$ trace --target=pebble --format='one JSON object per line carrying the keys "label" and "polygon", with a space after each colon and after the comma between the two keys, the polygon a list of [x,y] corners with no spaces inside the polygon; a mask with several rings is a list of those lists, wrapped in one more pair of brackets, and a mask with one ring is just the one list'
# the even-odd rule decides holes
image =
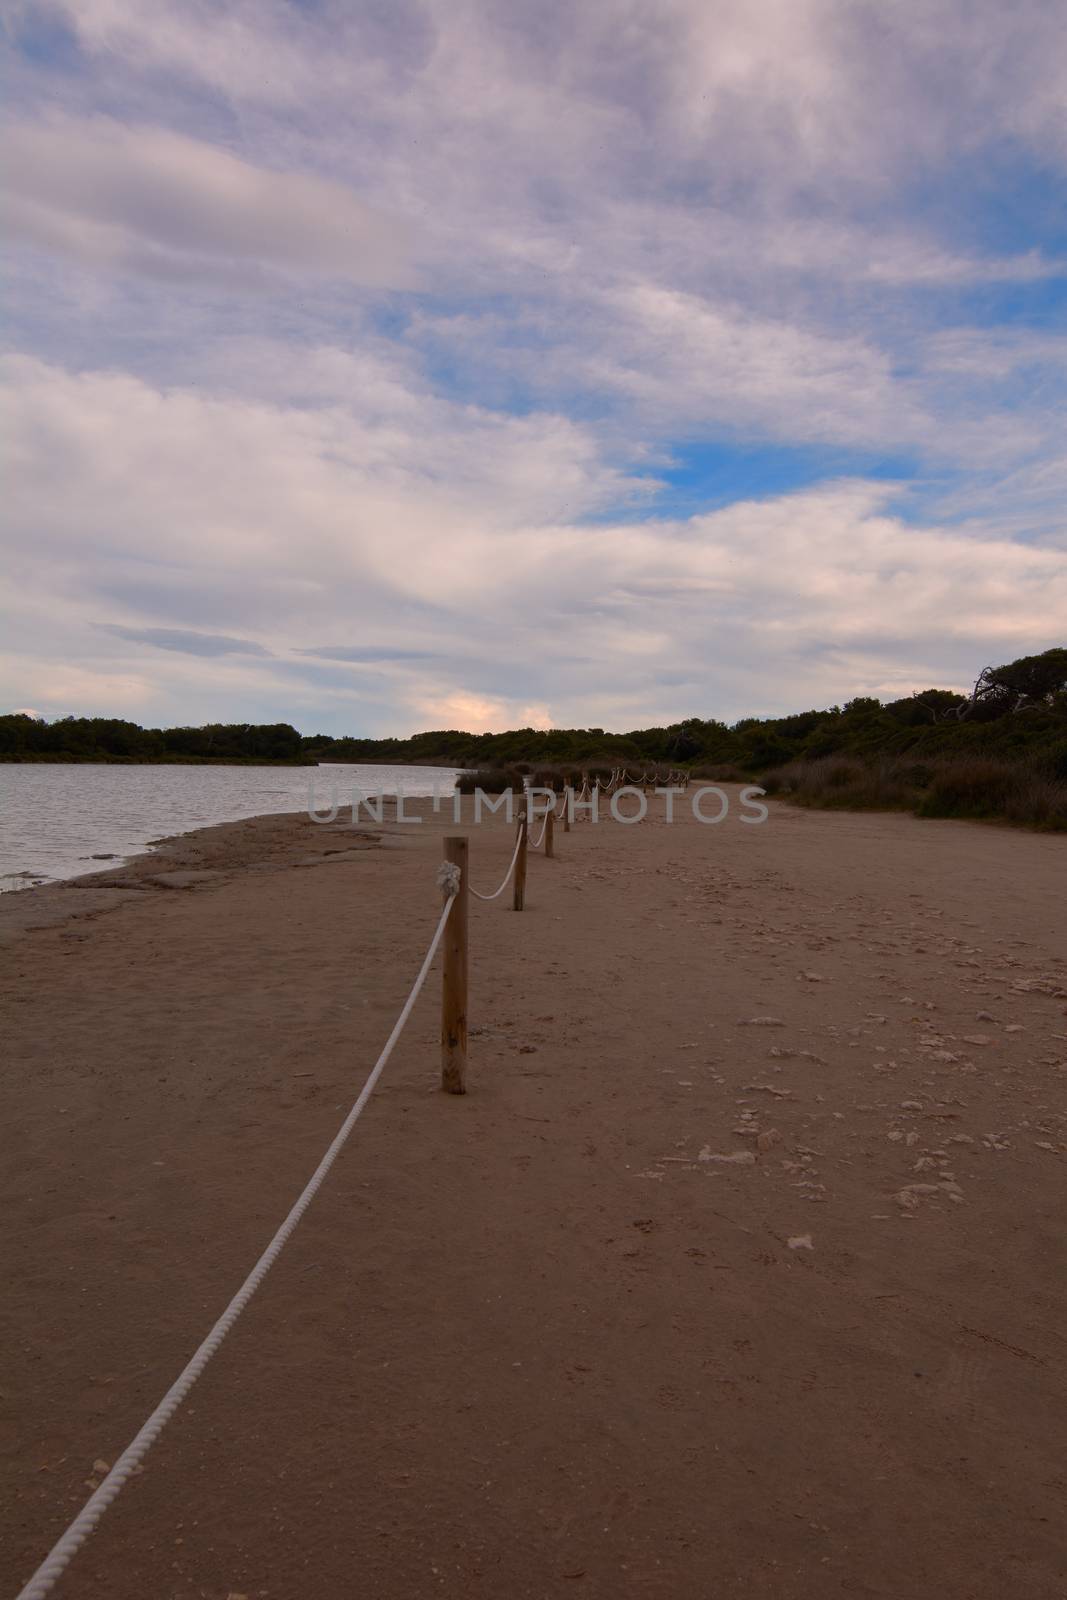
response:
{"label": "pebble", "polygon": [[756,1157],[752,1151],[739,1151],[727,1154],[715,1154],[711,1152],[710,1147],[706,1146],[700,1152],[698,1158],[699,1162],[745,1165],[755,1164]]}
{"label": "pebble", "polygon": [[945,1180],[939,1183],[918,1183],[905,1186],[896,1195],[897,1202],[904,1210],[914,1210],[918,1208],[922,1198],[946,1193],[949,1198],[958,1201],[962,1200],[962,1192],[956,1183]]}

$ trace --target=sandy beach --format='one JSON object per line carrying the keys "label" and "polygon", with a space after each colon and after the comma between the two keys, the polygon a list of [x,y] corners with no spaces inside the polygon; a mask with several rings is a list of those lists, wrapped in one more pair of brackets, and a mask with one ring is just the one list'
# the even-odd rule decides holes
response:
{"label": "sandy beach", "polygon": [[[1062,1600],[1067,1593],[1063,1447],[1067,1213],[1067,843],[981,825],[775,807],[764,826],[743,825],[734,812],[717,828],[653,810],[640,826],[582,825],[557,837],[557,860],[531,854],[526,909],[472,904],[470,1093],[440,1094],[435,974],[353,1139],[260,1294],[54,1593],[89,1600],[297,1597],[736,1600]],[[319,1160],[392,1026],[436,923],[442,835],[460,830],[422,804],[423,824],[325,828],[294,814],[204,829],[118,870],[0,900],[2,987],[4,1584],[17,1590],[155,1405],[246,1274]],[[512,834],[499,819],[470,829],[474,884],[493,888],[509,858]]]}

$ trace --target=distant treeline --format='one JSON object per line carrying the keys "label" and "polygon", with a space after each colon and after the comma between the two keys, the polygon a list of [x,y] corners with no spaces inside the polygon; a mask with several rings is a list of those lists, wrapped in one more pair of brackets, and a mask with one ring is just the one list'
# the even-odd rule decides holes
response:
{"label": "distant treeline", "polygon": [[121,719],[65,717],[50,723],[22,714],[0,716],[0,762],[204,763],[294,765],[314,764],[315,758],[304,753],[305,739],[289,724],[259,725],[210,725],[198,728],[148,729]]}
{"label": "distant treeline", "polygon": [[653,763],[692,767],[729,765],[746,774],[759,774],[792,762],[846,755],[868,762],[901,756],[950,758],[984,756],[1039,765],[1052,779],[1067,780],[1067,647],[983,670],[971,697],[935,688],[887,703],[865,696],[834,707],[775,718],[746,718],[730,725],[714,719],[691,718],[671,725],[615,734],[600,728],[535,730],[529,727],[496,734],[473,734],[457,730],[424,732],[405,739],[334,738],[328,735],[302,735],[286,723],[263,726],[243,724],[155,730],[111,718],[67,718],[47,723],[22,714],[0,717],[0,761],[230,762],[297,764],[333,761],[443,765],[473,768],[507,767],[521,762],[547,765]]}

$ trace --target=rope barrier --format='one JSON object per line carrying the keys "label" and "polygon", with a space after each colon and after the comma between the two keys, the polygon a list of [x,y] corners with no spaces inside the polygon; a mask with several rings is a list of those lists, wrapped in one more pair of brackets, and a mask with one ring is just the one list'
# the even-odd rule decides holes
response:
{"label": "rope barrier", "polygon": [[[463,886],[463,870],[453,861],[445,860],[439,867],[435,882],[446,899],[426,954],[401,1012],[359,1094],[301,1194],[246,1279],[168,1391],[17,1596],[15,1600],[44,1600],[187,1396],[269,1272],[322,1185],[353,1130],[387,1064],[419,996]],[[624,782],[649,782],[647,774],[637,781],[622,767],[615,770],[607,784],[586,778],[576,800],[581,801],[603,792],[612,793]],[[528,829],[520,824],[513,854],[502,882],[492,894],[483,894],[467,883],[470,894],[485,902],[495,900],[505,889],[515,870]],[[572,787],[561,793],[559,811],[546,812],[534,849],[544,841],[549,819],[565,819],[575,798]],[[464,899],[455,937],[462,942],[462,1010],[466,1009],[466,904]],[[449,980],[449,963],[455,959],[451,944],[446,946],[445,967],[446,997]],[[445,842],[464,851],[461,859],[465,862],[466,841],[461,838]],[[687,785],[691,774],[681,773],[677,780]],[[466,1045],[466,1022],[462,1026],[463,1051]]]}
{"label": "rope barrier", "polygon": [[18,1595],[16,1600],[44,1600],[83,1543],[87,1539],[188,1394],[263,1281],[322,1184],[353,1129],[387,1063],[421,991],[456,900],[460,876],[459,869],[444,862],[436,879],[446,898],[434,935],[401,1013],[359,1095],[304,1190],[237,1293],[153,1412]]}
{"label": "rope barrier", "polygon": [[496,890],[490,894],[483,894],[470,885],[470,893],[480,900],[488,902],[493,900],[501,894],[510,880],[516,864],[521,846],[521,832],[517,838],[514,852],[504,878]]}

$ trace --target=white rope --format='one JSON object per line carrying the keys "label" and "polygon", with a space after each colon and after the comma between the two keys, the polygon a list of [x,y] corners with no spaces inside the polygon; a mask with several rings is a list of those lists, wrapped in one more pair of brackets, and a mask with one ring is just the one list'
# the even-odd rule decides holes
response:
{"label": "white rope", "polygon": [[[447,898],[434,934],[411,991],[387,1041],[354,1104],[304,1190],[237,1293],[167,1393],[16,1598],[19,1600],[43,1600],[147,1453],[208,1364],[273,1265],[325,1179],[362,1112],[388,1060],[419,996],[454,903],[459,881],[459,869],[446,862],[437,877]],[[453,866],[453,873],[445,873],[444,866]]]}
{"label": "white rope", "polygon": [[547,828],[548,817],[549,813],[546,811],[539,834],[535,839],[530,839],[530,848],[535,849],[539,848],[544,839]]}
{"label": "white rope", "polygon": [[496,890],[491,894],[482,894],[470,885],[470,893],[480,900],[485,901],[491,901],[498,897],[503,891],[511,877],[517,860],[522,840],[522,832],[520,828],[517,833],[515,849],[504,878]]}

